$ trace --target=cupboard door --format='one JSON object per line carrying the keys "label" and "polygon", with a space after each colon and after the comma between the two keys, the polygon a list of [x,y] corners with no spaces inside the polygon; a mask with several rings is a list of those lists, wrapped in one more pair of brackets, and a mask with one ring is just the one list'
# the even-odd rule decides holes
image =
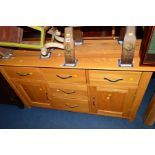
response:
{"label": "cupboard door", "polygon": [[91,111],[99,114],[108,115],[112,116],[123,117],[127,118],[135,95],[136,90],[126,89],[119,89],[99,87],[100,86],[94,87],[96,86],[90,86],[91,106]]}
{"label": "cupboard door", "polygon": [[30,105],[42,104],[46,104],[44,105],[48,104],[48,102],[46,94],[46,88],[44,83],[42,82],[25,81],[21,80],[14,80],[13,82],[20,93],[22,93],[22,96],[26,98]]}

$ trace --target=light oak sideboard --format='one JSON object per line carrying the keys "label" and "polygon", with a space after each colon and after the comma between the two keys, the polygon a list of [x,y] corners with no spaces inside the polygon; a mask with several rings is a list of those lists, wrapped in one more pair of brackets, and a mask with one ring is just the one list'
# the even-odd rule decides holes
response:
{"label": "light oak sideboard", "polygon": [[122,47],[118,44],[116,40],[86,40],[83,45],[75,48],[75,54],[78,61],[76,67],[63,67],[64,59],[63,50],[54,50],[50,59],[40,59],[40,53],[35,51],[16,50],[11,58],[0,60],[0,71],[28,109],[29,108],[34,106],[39,107],[62,110],[85,113],[118,117],[125,118],[131,121],[133,121],[140,105],[155,67],[143,67],[139,66],[139,54],[138,56],[141,40],[137,40],[133,67],[118,67],[118,59],[120,58]]}

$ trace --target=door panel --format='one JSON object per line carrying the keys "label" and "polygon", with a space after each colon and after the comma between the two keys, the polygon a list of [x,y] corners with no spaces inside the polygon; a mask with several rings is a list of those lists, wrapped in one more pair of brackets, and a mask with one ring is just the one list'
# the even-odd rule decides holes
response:
{"label": "door panel", "polygon": [[91,104],[91,111],[100,114],[113,116],[124,117],[128,117],[129,111],[130,111],[130,107],[132,104],[136,90],[124,89],[119,89],[107,88],[96,86],[90,86],[90,92],[91,100],[90,98]]}
{"label": "door panel", "polygon": [[98,109],[109,111],[111,111],[122,112],[123,110],[123,104],[122,104],[125,99],[125,98],[127,91],[126,89],[124,92],[117,90],[116,92],[112,91],[114,92],[110,91],[112,92],[108,91],[98,91],[97,94],[98,101],[97,105]]}
{"label": "door panel", "polygon": [[36,105],[36,103],[40,104],[38,103],[43,103],[47,104],[48,100],[47,99],[46,92],[46,88],[44,83],[42,82],[34,82],[19,80],[15,81],[17,80],[15,80],[13,81],[17,88],[23,95],[23,97],[25,97],[32,106],[34,102]]}

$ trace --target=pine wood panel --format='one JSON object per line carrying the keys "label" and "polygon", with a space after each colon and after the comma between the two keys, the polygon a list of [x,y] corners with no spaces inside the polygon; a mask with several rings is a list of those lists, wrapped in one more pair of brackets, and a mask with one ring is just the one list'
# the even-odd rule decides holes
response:
{"label": "pine wood panel", "polygon": [[151,77],[152,76],[152,72],[143,72],[139,83],[137,91],[135,96],[136,96],[132,106],[130,110],[129,120],[132,121],[133,121],[136,116],[136,114],[143,98],[144,94],[146,90]]}
{"label": "pine wood panel", "polygon": [[8,78],[8,73],[7,75],[3,67],[0,67],[0,71],[7,81],[18,96],[27,108],[30,108],[31,107],[30,103],[23,93],[17,89],[16,85],[14,84],[12,80],[10,80],[9,76]]}
{"label": "pine wood panel", "polygon": [[48,100],[46,95],[47,95],[46,91],[46,87],[44,82],[27,81],[24,80],[12,80],[12,81],[18,90],[18,91],[22,93],[29,102],[30,106],[31,105],[34,103],[39,103],[37,104],[41,103],[48,104]]}

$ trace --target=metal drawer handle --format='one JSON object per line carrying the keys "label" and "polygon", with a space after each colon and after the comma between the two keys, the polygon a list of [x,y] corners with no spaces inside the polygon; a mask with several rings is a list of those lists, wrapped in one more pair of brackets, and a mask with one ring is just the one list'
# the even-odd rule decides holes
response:
{"label": "metal drawer handle", "polygon": [[92,98],[92,103],[94,107],[96,104],[96,97],[94,95]]}
{"label": "metal drawer handle", "polygon": [[31,71],[30,73],[24,72],[17,72],[16,74],[20,76],[25,76],[32,75]]}
{"label": "metal drawer handle", "polygon": [[72,76],[68,75],[70,76],[65,76],[55,75],[59,78],[64,79],[72,78]]}
{"label": "metal drawer handle", "polygon": [[75,108],[80,106],[78,105],[70,105],[72,106],[65,104],[66,106],[70,108]]}
{"label": "metal drawer handle", "polygon": [[51,98],[50,100],[47,92],[45,92],[46,99],[49,101],[51,101]]}
{"label": "metal drawer handle", "polygon": [[119,78],[115,80],[110,79],[106,77],[104,77],[104,79],[110,82],[117,82],[123,80],[123,78]]}
{"label": "metal drawer handle", "polygon": [[77,93],[75,91],[67,92],[63,90],[59,89],[57,89],[57,90],[62,92],[66,94],[70,94]]}

